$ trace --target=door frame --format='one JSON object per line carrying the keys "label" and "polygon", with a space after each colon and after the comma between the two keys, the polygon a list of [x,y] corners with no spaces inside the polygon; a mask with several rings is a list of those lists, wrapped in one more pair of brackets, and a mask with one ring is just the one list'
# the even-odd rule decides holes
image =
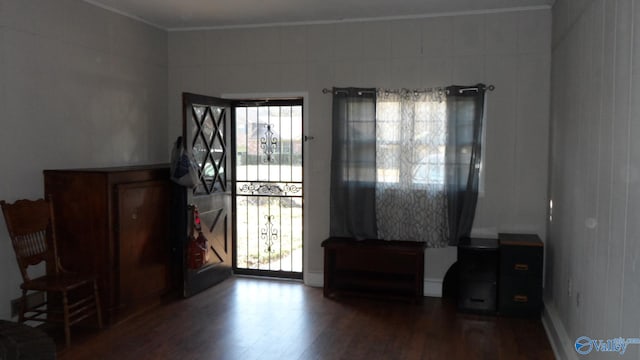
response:
{"label": "door frame", "polygon": [[[233,102],[249,99],[270,99],[277,100],[291,98],[302,98],[303,106],[303,122],[302,126],[303,132],[303,183],[310,178],[309,169],[305,164],[309,164],[306,137],[310,136],[309,129],[309,96],[308,92],[270,92],[266,93],[224,93],[219,96],[222,98],[231,101],[233,109]],[[307,199],[308,189],[308,185],[303,185],[303,259],[303,264],[302,279],[306,284],[309,272],[308,267],[309,250],[307,232],[305,230],[309,228],[309,217],[307,213],[309,206]],[[234,155],[236,151],[235,136],[235,116],[232,111],[232,118],[231,122],[232,136],[234,139],[232,149]],[[235,194],[236,180],[234,176],[232,185],[233,191],[234,207],[235,205]],[[234,228],[233,236],[233,245],[235,250],[236,242],[236,233]],[[235,154],[232,158],[232,166],[235,167]],[[236,223],[234,218],[233,224],[235,228]],[[234,258],[234,270],[235,268],[235,256]]]}

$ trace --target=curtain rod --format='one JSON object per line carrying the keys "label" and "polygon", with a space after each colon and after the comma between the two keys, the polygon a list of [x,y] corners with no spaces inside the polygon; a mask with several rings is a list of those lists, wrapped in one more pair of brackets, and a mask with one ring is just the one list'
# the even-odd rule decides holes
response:
{"label": "curtain rod", "polygon": [[[407,89],[382,89],[382,91],[395,92],[399,92],[403,90],[410,92],[416,93],[417,92],[431,92],[436,91],[439,89],[437,88],[431,88],[427,89],[415,89],[411,90]],[[473,90],[477,91],[479,87],[472,86],[470,87],[460,89],[461,93],[463,91]],[[496,90],[494,85],[487,85],[486,87],[485,85],[485,90],[492,91]],[[333,92],[333,90],[331,89],[323,88],[322,91],[323,94],[328,94]]]}

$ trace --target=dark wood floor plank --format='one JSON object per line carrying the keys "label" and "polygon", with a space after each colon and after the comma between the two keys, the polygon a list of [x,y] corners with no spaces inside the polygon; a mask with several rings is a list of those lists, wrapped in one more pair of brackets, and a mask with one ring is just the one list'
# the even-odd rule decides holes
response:
{"label": "dark wood floor plank", "polygon": [[102,331],[74,329],[72,333],[72,346],[58,353],[60,360],[100,359],[108,360],[149,359],[261,359],[348,359],[352,360],[399,359],[553,359],[553,354],[540,320],[483,316],[457,313],[455,305],[442,299],[426,298],[419,304],[385,300],[350,297],[327,299],[322,296],[322,289],[307,287],[298,282],[234,277],[191,298],[171,301]]}

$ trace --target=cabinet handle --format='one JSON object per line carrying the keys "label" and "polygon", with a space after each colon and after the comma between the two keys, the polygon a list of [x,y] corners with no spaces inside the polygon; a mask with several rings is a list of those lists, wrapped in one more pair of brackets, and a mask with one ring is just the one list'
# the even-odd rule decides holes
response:
{"label": "cabinet handle", "polygon": [[514,269],[520,271],[528,271],[529,267],[528,264],[522,264],[518,263],[514,265]]}
{"label": "cabinet handle", "polygon": [[516,295],[513,297],[513,301],[516,302],[524,303],[528,302],[528,296],[524,295]]}

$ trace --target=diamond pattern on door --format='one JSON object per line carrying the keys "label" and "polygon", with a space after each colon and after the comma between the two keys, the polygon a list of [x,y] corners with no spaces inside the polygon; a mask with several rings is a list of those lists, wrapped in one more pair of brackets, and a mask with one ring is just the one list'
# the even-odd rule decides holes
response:
{"label": "diamond pattern on door", "polygon": [[192,149],[194,157],[199,167],[199,175],[200,183],[194,190],[194,194],[209,194],[220,191],[222,192],[226,191],[226,181],[225,164],[227,153],[227,149],[225,141],[226,125],[225,121],[226,109],[214,106],[193,105],[191,109],[192,128],[193,138]]}

